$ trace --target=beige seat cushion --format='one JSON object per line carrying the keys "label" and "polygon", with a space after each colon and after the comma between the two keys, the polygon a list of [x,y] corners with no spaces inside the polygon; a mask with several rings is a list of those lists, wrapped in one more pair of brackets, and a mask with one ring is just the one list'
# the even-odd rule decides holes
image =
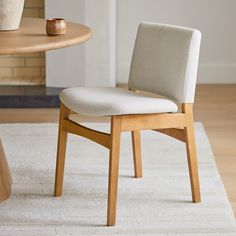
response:
{"label": "beige seat cushion", "polygon": [[69,108],[73,111],[83,115],[98,116],[116,115],[133,114],[161,113],[172,112],[177,112],[178,108],[176,104],[170,100],[159,98],[155,98],[142,95],[136,93],[125,89],[108,87],[78,87],[65,89],[60,93],[60,100]]}

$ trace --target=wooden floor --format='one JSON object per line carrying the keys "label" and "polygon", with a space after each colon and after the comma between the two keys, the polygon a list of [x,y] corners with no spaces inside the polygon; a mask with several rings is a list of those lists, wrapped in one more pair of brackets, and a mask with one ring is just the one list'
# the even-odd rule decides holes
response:
{"label": "wooden floor", "polygon": [[[216,158],[217,165],[236,216],[236,140],[236,85],[199,85],[197,88],[195,105],[194,110],[196,121],[201,121],[204,125],[207,133],[214,153]],[[47,122],[58,122],[58,109],[0,109],[0,123],[11,123],[20,122],[27,123],[32,122],[36,123]],[[75,119],[90,121],[94,120],[85,117],[75,117]],[[100,122],[105,121],[100,119]]]}
{"label": "wooden floor", "polygon": [[236,85],[204,85],[198,86],[195,107],[194,109],[195,113],[195,120],[200,121],[204,124],[205,128],[213,150],[216,160],[219,172],[220,172],[223,182],[236,216]]}

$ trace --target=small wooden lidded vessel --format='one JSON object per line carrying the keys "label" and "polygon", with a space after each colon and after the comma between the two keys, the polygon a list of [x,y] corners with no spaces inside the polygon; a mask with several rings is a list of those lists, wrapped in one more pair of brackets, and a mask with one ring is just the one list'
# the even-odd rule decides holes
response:
{"label": "small wooden lidded vessel", "polygon": [[50,36],[54,36],[61,35],[66,33],[66,23],[64,19],[60,18],[50,18],[52,19],[47,19],[47,23],[46,28],[47,34]]}

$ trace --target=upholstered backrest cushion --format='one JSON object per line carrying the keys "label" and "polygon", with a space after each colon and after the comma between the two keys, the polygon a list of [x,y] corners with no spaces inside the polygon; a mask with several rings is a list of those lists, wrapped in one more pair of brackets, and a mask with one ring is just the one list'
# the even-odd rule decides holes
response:
{"label": "upholstered backrest cushion", "polygon": [[153,23],[141,23],[139,27],[132,59],[129,82],[129,87],[133,89],[142,90],[157,93],[175,100],[181,103],[193,103],[194,99],[196,82],[198,63],[201,38],[201,34],[198,30],[177,26]]}

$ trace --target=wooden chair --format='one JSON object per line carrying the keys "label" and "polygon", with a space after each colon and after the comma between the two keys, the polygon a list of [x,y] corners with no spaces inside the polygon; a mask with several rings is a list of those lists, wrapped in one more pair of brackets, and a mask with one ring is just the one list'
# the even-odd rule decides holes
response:
{"label": "wooden chair", "polygon": [[[193,107],[201,37],[201,33],[197,30],[178,26],[150,23],[141,23],[138,31],[132,59],[129,82],[129,87],[132,91],[119,88],[99,87],[87,87],[69,88],[62,91],[60,95],[61,102],[59,128],[55,185],[55,191],[54,195],[57,197],[62,195],[63,180],[65,159],[67,136],[68,133],[79,135],[91,140],[109,149],[110,151],[109,166],[108,189],[107,224],[109,227],[115,225],[116,219],[116,208],[118,179],[119,161],[120,139],[122,131],[132,131],[132,136],[134,167],[134,173],[136,178],[142,177],[142,167],[140,141],[140,130],[152,130],[160,132],[182,141],[186,143],[187,155],[193,202],[200,202],[200,192],[197,161],[195,145],[193,119]],[[71,111],[79,114],[83,114],[93,116],[111,116],[111,130],[109,134],[93,130],[85,127],[72,121],[69,116]],[[164,96],[168,98],[158,98],[134,92],[137,90],[143,90]],[[182,111],[178,113],[178,107],[176,103],[182,104]]]}

